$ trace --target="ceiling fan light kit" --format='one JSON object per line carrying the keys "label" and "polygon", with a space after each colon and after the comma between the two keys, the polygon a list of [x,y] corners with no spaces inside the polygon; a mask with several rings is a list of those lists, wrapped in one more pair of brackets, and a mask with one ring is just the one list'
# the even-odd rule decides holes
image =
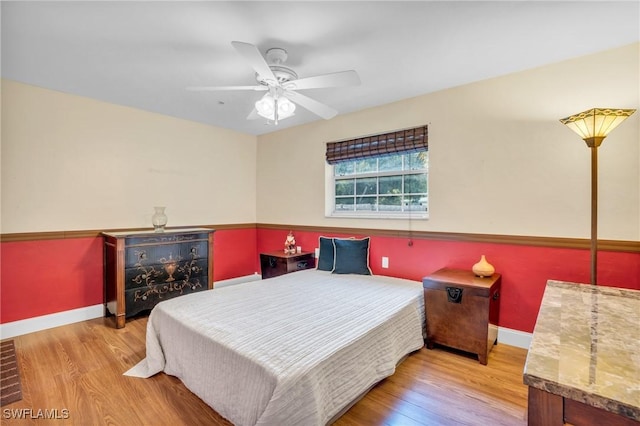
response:
{"label": "ceiling fan light kit", "polygon": [[336,87],[354,86],[360,84],[360,79],[356,72],[352,70],[326,74],[300,79],[292,69],[283,65],[288,56],[286,50],[279,48],[268,49],[264,58],[257,47],[248,43],[233,41],[232,45],[248,62],[256,73],[257,86],[188,87],[187,90],[202,91],[223,91],[240,90],[269,91],[255,103],[255,111],[249,115],[249,119],[256,118],[260,116],[272,121],[277,125],[279,120],[291,117],[295,112],[296,104],[327,120],[333,118],[338,112],[329,106],[317,101],[298,92],[300,90]]}
{"label": "ceiling fan light kit", "polygon": [[275,97],[270,94],[266,94],[259,100],[255,104],[258,115],[273,121],[277,124],[279,120],[291,117],[294,113],[296,108],[295,104],[285,97]]}

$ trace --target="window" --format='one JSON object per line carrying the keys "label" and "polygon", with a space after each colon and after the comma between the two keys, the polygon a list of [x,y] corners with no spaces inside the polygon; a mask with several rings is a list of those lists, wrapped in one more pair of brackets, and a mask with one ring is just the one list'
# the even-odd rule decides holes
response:
{"label": "window", "polygon": [[[423,127],[348,141],[332,143],[343,145],[339,146],[328,144],[327,151],[327,197],[327,214],[331,216],[375,217],[427,217],[428,209],[428,152],[426,142],[426,126]],[[334,153],[339,153],[340,159],[330,158]]]}

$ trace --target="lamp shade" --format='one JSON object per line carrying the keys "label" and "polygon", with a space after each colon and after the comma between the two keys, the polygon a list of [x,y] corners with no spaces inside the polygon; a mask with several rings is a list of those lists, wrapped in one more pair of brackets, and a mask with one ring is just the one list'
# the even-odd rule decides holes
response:
{"label": "lamp shade", "polygon": [[636,111],[635,109],[593,108],[562,119],[560,121],[582,137],[589,146],[599,146],[603,139],[615,128],[622,122]]}
{"label": "lamp shade", "polygon": [[267,94],[254,104],[259,115],[265,118],[272,120],[276,120],[276,108],[277,110],[277,119],[283,119],[293,115],[296,107],[294,103],[287,98],[281,96],[276,98],[270,94]]}
{"label": "lamp shade", "polygon": [[275,105],[274,99],[271,95],[267,94],[256,102],[255,105],[257,111],[260,115],[264,117],[269,118],[269,116],[273,117],[275,109],[274,107]]}

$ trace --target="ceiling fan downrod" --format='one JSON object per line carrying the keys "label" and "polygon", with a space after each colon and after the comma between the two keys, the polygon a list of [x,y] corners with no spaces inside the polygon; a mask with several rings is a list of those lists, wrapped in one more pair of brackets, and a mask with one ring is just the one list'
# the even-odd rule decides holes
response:
{"label": "ceiling fan downrod", "polygon": [[278,97],[275,97],[274,100],[274,123],[277,127],[278,123]]}

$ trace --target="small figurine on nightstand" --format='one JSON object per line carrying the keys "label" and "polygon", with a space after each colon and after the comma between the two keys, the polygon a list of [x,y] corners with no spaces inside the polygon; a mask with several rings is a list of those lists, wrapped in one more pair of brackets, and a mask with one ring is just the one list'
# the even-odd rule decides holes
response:
{"label": "small figurine on nightstand", "polygon": [[295,244],[296,244],[294,234],[293,236],[292,231],[290,231],[285,241],[284,246],[284,253],[287,254],[294,254],[296,253],[296,249]]}

